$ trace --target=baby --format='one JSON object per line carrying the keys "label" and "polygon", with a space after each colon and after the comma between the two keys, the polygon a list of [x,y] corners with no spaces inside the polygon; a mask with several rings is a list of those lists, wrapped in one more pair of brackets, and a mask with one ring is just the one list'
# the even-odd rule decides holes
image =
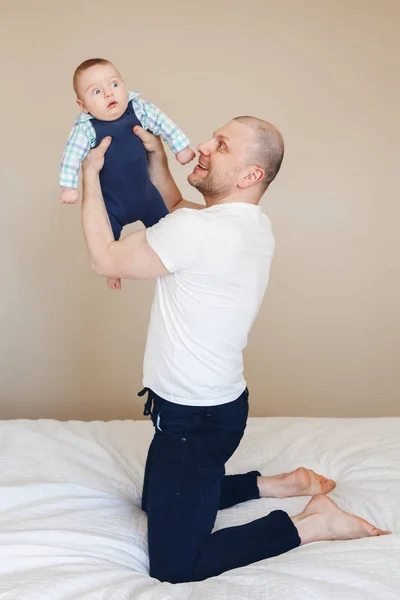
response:
{"label": "baby", "polygon": [[[107,151],[103,168],[100,173],[100,182],[105,203],[115,240],[119,239],[123,226],[136,221],[141,221],[146,227],[150,227],[166,215],[168,211],[156,187],[151,183],[148,173],[147,155],[141,140],[133,133],[132,128],[137,124],[161,137],[169,146],[181,164],[186,164],[194,158],[195,154],[189,146],[189,140],[176,124],[154,105],[141,99],[139,93],[127,91],[121,76],[113,64],[104,59],[88,59],[76,68],[73,79],[73,85],[77,98],[76,102],[82,111],[75,121],[64,152],[60,170],[61,202],[70,204],[78,201],[78,175],[81,164],[90,149],[98,145],[105,136],[112,136],[112,142]],[[111,289],[121,289],[121,279],[110,278],[106,281]]]}

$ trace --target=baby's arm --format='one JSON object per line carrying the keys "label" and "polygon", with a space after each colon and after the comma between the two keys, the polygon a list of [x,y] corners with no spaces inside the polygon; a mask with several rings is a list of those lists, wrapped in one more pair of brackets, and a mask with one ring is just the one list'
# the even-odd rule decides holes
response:
{"label": "baby's arm", "polygon": [[189,146],[184,149],[178,152],[176,155],[177,160],[182,164],[186,164],[192,161],[195,156],[195,153]]}
{"label": "baby's arm", "polygon": [[61,164],[59,181],[62,190],[60,200],[63,203],[76,203],[79,196],[78,189],[78,175],[81,164],[88,152],[91,146],[89,137],[85,131],[79,124],[75,124],[70,133],[64,152]]}
{"label": "baby's arm", "polygon": [[185,164],[189,162],[195,157],[195,153],[189,146],[190,142],[186,136],[171,119],[156,106],[148,102],[138,99],[142,114],[138,116],[142,123],[143,128],[150,130],[153,134],[158,135],[165,141],[174,153],[177,159],[181,164]]}

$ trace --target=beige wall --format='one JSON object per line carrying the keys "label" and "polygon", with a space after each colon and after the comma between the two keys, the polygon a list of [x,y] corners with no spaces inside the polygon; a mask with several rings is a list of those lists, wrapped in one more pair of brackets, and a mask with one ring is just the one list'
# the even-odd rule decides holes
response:
{"label": "beige wall", "polygon": [[[79,208],[58,205],[58,167],[65,141],[77,111],[70,83],[73,68],[85,58],[100,55],[113,59],[131,88],[139,90],[179,123],[195,144],[209,136],[212,130],[238,114],[253,114],[270,120],[282,130],[288,147],[283,168],[263,204],[273,223],[277,246],[267,297],[251,335],[245,359],[254,415],[370,416],[400,415],[399,238],[399,73],[398,68],[400,3],[396,0],[224,0],[134,2],[130,0],[70,2],[1,0],[2,123],[1,176],[2,208],[0,245],[1,301],[0,417],[42,417],[90,419],[141,417],[141,404],[135,396],[141,385],[141,364],[153,284],[125,282],[123,293],[113,293],[90,272],[81,234]],[[185,183],[189,168],[173,163],[171,167],[187,198],[197,200],[197,193]]]}

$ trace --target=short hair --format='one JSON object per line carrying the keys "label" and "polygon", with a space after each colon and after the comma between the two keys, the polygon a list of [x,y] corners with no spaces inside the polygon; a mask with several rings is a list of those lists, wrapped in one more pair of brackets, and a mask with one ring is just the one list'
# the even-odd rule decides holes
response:
{"label": "short hair", "polygon": [[100,58],[92,58],[86,60],[79,65],[76,69],[73,76],[73,89],[78,97],[78,80],[80,75],[85,71],[94,66],[99,65],[107,65],[107,64],[111,65],[112,63],[108,60]]}
{"label": "short hair", "polygon": [[266,172],[262,183],[265,190],[275,178],[279,171],[281,166],[284,154],[284,143],[282,135],[275,126],[268,122],[255,117],[245,116],[241,116],[234,119],[250,127],[255,132],[255,143],[251,150],[249,158],[253,163],[253,161]]}

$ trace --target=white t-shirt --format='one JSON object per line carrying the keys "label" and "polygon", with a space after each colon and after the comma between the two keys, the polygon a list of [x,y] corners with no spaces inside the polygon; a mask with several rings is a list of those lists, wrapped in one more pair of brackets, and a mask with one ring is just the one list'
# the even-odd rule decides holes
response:
{"label": "white t-shirt", "polygon": [[168,401],[186,405],[217,405],[235,400],[244,391],[246,384],[243,374],[243,351],[247,343],[248,334],[260,307],[268,282],[271,261],[274,253],[274,239],[269,220],[260,207],[245,203],[227,203],[200,210],[181,209],[167,216],[146,231],[148,242],[170,273],[157,279],[144,360],[143,384]]}

